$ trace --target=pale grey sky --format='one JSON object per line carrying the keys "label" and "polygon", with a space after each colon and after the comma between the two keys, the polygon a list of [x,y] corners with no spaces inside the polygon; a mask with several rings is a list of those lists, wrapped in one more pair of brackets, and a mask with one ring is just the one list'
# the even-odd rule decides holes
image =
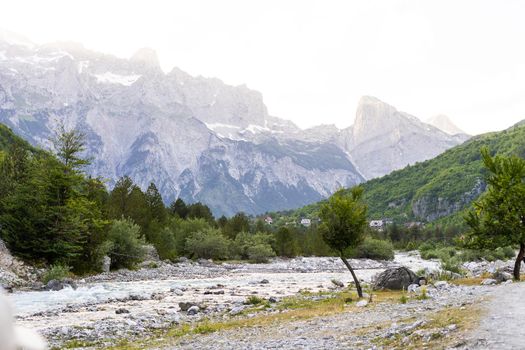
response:
{"label": "pale grey sky", "polygon": [[268,0],[189,0],[185,1],[135,0],[1,0],[0,27],[25,35],[37,43],[61,40],[81,41],[88,48],[129,58],[138,48],[146,46],[157,49],[164,71],[176,66],[192,74],[219,78],[230,85],[246,84],[251,88],[261,91],[271,114],[292,120],[302,127],[332,122],[343,128],[353,123],[357,101],[361,95],[372,95],[422,119],[438,114],[447,114],[461,128],[470,133],[501,129],[525,118],[525,1],[438,0],[430,1]]}

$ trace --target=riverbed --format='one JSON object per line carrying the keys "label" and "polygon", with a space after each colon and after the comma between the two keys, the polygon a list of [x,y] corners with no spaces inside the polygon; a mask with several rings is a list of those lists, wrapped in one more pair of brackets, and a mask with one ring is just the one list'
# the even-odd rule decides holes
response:
{"label": "riverbed", "polygon": [[[278,299],[304,291],[317,292],[336,288],[331,280],[338,280],[346,285],[352,281],[351,275],[338,258],[315,258],[274,259],[268,264],[229,263],[215,264],[209,261],[192,262],[188,260],[178,264],[162,264],[156,269],[145,268],[137,271],[122,271],[94,276],[78,281],[78,289],[68,288],[58,291],[18,291],[10,295],[20,325],[39,330],[55,346],[66,339],[75,338],[126,337],[144,333],[152,329],[164,328],[176,323],[194,320],[214,314],[227,312],[243,303],[248,297],[253,295],[267,299],[271,297]],[[425,269],[431,271],[439,269],[439,261],[422,260],[417,253],[396,253],[394,261],[376,261],[365,259],[351,260],[359,279],[368,284],[379,273],[390,267],[405,266],[414,271]],[[201,306],[201,312],[195,315],[188,315],[180,310],[180,302],[190,302]]]}

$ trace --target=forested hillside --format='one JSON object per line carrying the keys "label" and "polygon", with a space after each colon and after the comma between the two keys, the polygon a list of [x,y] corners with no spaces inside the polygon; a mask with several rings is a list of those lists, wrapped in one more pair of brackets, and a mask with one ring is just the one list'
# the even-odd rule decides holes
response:
{"label": "forested hillside", "polygon": [[[493,154],[525,156],[525,123],[521,122],[504,131],[485,134],[473,138],[461,145],[457,146],[430,160],[412,165],[383,177],[371,180],[363,184],[365,191],[365,199],[369,207],[369,219],[391,218],[398,222],[404,222],[418,220],[429,222],[439,219],[443,220],[461,211],[465,208],[485,190],[484,172],[481,160],[480,148],[486,146]],[[302,217],[317,217],[318,203],[297,210],[274,215],[285,221],[297,220]]]}

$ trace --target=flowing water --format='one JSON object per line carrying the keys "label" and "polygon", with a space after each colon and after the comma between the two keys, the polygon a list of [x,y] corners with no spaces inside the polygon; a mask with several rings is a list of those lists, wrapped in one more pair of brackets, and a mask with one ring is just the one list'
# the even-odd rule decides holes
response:
{"label": "flowing water", "polygon": [[[262,265],[241,265],[237,272],[233,271],[224,276],[214,278],[194,279],[167,279],[150,281],[116,282],[102,282],[90,284],[82,284],[75,290],[69,287],[59,291],[39,291],[17,292],[10,295],[18,316],[24,316],[48,311],[64,309],[69,306],[107,303],[131,298],[140,299],[150,299],[154,293],[165,293],[174,288],[187,290],[183,298],[194,300],[203,299],[202,290],[222,284],[222,289],[229,291],[228,298],[235,294],[244,295],[256,292],[262,295],[292,295],[303,289],[317,290],[330,285],[333,278],[346,282],[351,281],[351,276],[337,259],[331,259],[329,263],[333,262],[339,270],[332,272],[325,272],[313,269],[313,272],[271,272],[273,267],[279,271],[283,270],[282,262]],[[435,270],[439,268],[439,262],[423,260],[417,255],[398,252],[392,265],[401,265],[406,266],[415,271],[422,269]],[[384,268],[358,268],[356,272],[359,278],[365,281],[370,281],[374,275],[384,270]],[[315,263],[327,258],[301,258],[304,263]],[[226,297],[213,295],[214,301],[219,302]],[[259,282],[266,279],[269,283],[262,286]],[[244,272],[242,266],[247,266],[249,272]],[[257,267],[261,267],[262,271],[258,271]]]}

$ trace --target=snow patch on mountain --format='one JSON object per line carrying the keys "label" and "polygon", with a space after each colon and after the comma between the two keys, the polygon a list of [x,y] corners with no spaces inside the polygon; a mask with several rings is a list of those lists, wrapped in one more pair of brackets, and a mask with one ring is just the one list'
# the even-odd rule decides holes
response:
{"label": "snow patch on mountain", "polygon": [[130,86],[136,82],[142,75],[132,74],[134,75],[123,75],[117,74],[110,72],[106,72],[102,74],[97,74],[93,75],[96,77],[98,83],[118,84],[126,86]]}

